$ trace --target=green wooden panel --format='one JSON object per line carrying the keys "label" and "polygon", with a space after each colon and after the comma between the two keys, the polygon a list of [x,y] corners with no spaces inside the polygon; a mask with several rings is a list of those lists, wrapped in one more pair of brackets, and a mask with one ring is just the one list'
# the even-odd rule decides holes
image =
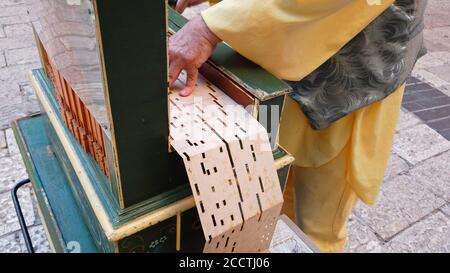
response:
{"label": "green wooden panel", "polygon": [[112,118],[115,146],[120,174],[120,181],[123,199],[123,207],[128,207],[144,201],[149,198],[179,186],[183,182],[164,179],[169,177],[168,141],[167,64],[166,41],[166,6],[165,1],[149,1],[145,0],[123,1],[97,0],[97,10],[103,48],[103,52],[108,88],[109,101]]}
{"label": "green wooden panel", "polygon": [[[224,73],[236,82],[245,88],[256,97],[260,100],[263,101],[279,96],[283,95],[291,91],[291,88],[288,84],[274,76],[259,66],[255,64],[239,54],[227,45],[223,43],[220,43],[210,60]],[[169,8],[169,18],[170,20],[169,27],[175,31],[177,31],[187,23],[187,19],[176,12],[171,8]]]}
{"label": "green wooden panel", "polygon": [[292,165],[288,165],[278,170],[277,172],[279,179],[280,185],[283,192],[284,192],[287,184],[287,181],[289,173],[291,166]]}
{"label": "green wooden panel", "polygon": [[119,241],[118,244],[119,252],[124,253],[171,253],[176,252],[176,217],[173,217],[166,220],[137,233]]}
{"label": "green wooden panel", "polygon": [[58,253],[66,253],[66,243],[59,229],[59,227],[52,209],[51,209],[49,201],[46,193],[31,157],[31,153],[29,152],[22,134],[17,124],[18,123],[13,123],[13,130],[24,162],[30,179],[32,183],[34,193],[36,197],[38,207],[40,212],[41,220],[45,226],[48,234],[50,243],[54,251]]}
{"label": "green wooden panel", "polygon": [[[166,220],[148,228],[124,239],[119,241],[118,245],[120,253],[133,252],[158,253],[171,253],[176,252],[176,230],[177,224],[176,217],[171,218]],[[193,208],[181,214],[181,231],[180,252],[187,253],[199,253],[203,252],[205,241],[199,217],[196,208]]]}
{"label": "green wooden panel", "polygon": [[196,208],[191,209],[182,214],[181,221],[181,251],[179,252],[186,253],[202,253],[206,242],[205,239],[202,228],[198,212]]}
{"label": "green wooden panel", "polygon": [[274,159],[276,160],[286,155],[288,155],[288,154],[284,149],[279,146],[278,145],[277,149],[276,149],[273,151],[272,152]]}
{"label": "green wooden panel", "polygon": [[169,189],[154,196],[150,196],[147,200],[138,204],[128,207],[120,211],[119,220],[118,225],[122,224],[134,219],[139,216],[152,211],[171,204],[182,199],[192,195],[192,193],[186,171],[184,167],[183,159],[176,153],[168,153],[168,157],[170,170],[166,177],[159,177],[155,176],[150,183],[171,185]]}
{"label": "green wooden panel", "polygon": [[47,118],[43,120],[49,141],[51,144],[51,148],[60,164],[60,166],[64,173],[65,177],[74,197],[76,205],[77,205],[86,224],[90,232],[92,239],[95,243],[101,252],[115,252],[113,245],[108,241],[98,220],[90,204],[73,167],[67,156],[61,143],[49,120]]}
{"label": "green wooden panel", "polygon": [[44,220],[49,232],[56,251],[61,252],[66,252],[72,250],[65,248],[79,245],[81,252],[98,252],[97,248],[82,217],[81,211],[76,205],[75,199],[61,166],[55,156],[51,151],[51,144],[46,134],[44,122],[45,117],[40,115],[35,117],[19,120],[15,126],[16,138],[19,144],[22,156],[26,163],[27,169],[33,184],[40,208],[44,216]]}

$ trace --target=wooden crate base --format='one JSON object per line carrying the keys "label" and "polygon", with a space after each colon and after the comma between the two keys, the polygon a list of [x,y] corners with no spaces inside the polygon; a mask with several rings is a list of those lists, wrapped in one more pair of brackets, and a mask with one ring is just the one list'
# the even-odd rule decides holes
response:
{"label": "wooden crate base", "polygon": [[16,138],[30,178],[33,184],[33,188],[38,202],[38,209],[48,236],[52,249],[56,252],[85,252],[89,253],[98,252],[97,247],[89,231],[87,224],[84,222],[81,211],[76,204],[75,197],[71,190],[61,165],[54,154],[51,152],[49,139],[44,128],[45,117],[41,115],[31,117],[16,121],[13,128],[15,132]]}
{"label": "wooden crate base", "polygon": [[[58,117],[55,103],[51,98],[52,93],[42,86],[46,82],[38,81],[42,71],[35,71],[32,78],[33,86],[38,89],[40,103],[47,104],[44,108],[48,115],[40,117],[40,126],[35,125],[35,130],[40,130],[39,134],[34,133],[41,138],[46,148],[59,168],[59,179],[66,181],[58,183],[66,185],[73,197],[69,203],[77,208],[99,252],[172,252],[176,251],[199,252],[203,250],[204,239],[198,219],[198,215],[193,202],[190,191],[186,193],[186,197],[180,196],[175,200],[165,197],[160,201],[166,204],[154,209],[146,208],[138,208],[134,211],[127,212],[119,218],[108,209],[108,196],[102,195],[102,183],[97,182],[98,176],[88,175],[95,171],[88,166],[95,165],[89,163],[88,156],[77,152],[80,148],[72,140]],[[273,153],[278,171],[279,180],[283,189],[287,176],[292,158],[280,148]],[[67,250],[67,241],[61,234],[62,224],[55,220],[49,219],[49,231],[50,237],[55,237],[54,241],[60,242],[55,244],[55,251],[62,252]],[[28,170],[33,181],[35,165],[44,164],[29,156],[27,141],[22,141],[24,159],[28,162]],[[50,215],[54,212],[52,205],[47,205],[44,197],[40,209]],[[19,125],[27,120],[34,120],[37,116],[17,122],[18,140],[25,138]],[[55,179],[38,176],[42,183],[49,183],[49,188],[58,184],[51,184]],[[63,206],[54,201],[56,210]],[[72,152],[68,159],[67,149]],[[31,134],[26,137],[36,137]],[[44,195],[51,194],[44,191]],[[63,198],[60,202],[66,202]]]}

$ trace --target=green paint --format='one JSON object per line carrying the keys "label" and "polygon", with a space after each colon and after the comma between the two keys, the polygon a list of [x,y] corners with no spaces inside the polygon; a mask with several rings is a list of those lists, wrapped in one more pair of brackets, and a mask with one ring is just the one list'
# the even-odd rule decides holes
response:
{"label": "green paint", "polygon": [[[166,220],[137,233],[131,236],[119,241],[118,245],[120,253],[131,252],[160,253],[171,253],[176,252],[176,217],[173,217]],[[205,241],[199,217],[196,208],[193,208],[181,214],[181,237],[180,252],[191,253],[199,253],[203,252]]]}
{"label": "green paint", "polygon": [[200,219],[198,213],[197,208],[192,208],[194,209],[189,210],[182,214],[181,219],[181,248],[180,252],[187,253],[202,253],[206,242],[201,225]]}
{"label": "green paint", "polygon": [[118,242],[119,252],[124,253],[171,253],[176,252],[176,217],[173,217],[154,225],[146,229],[121,240]]}
{"label": "green paint", "polygon": [[284,156],[288,155],[288,154],[282,147],[278,146],[277,149],[273,150],[272,152],[275,160],[276,160]]}
{"label": "green paint", "polygon": [[114,248],[107,239],[100,224],[97,219],[95,214],[82,187],[74,169],[65,152],[63,146],[48,119],[46,118],[44,123],[48,138],[51,144],[51,148],[59,162],[62,169],[75,199],[75,201],[82,214],[84,221],[88,227],[93,240],[101,252],[114,252]]}
{"label": "green paint", "polygon": [[16,122],[14,127],[21,152],[23,158],[26,163],[27,170],[33,183],[39,206],[43,214],[45,223],[48,228],[50,235],[56,251],[61,252],[71,252],[70,247],[78,242],[82,252],[97,252],[97,249],[90,234],[87,226],[83,220],[80,209],[76,205],[75,199],[69,186],[61,166],[54,155],[49,148],[50,144],[44,128],[44,117],[39,115],[34,117],[20,120]]}
{"label": "green paint", "polygon": [[52,246],[56,252],[61,253],[66,252],[66,244],[59,229],[59,228],[52,210],[50,207],[48,198],[37,172],[36,168],[31,159],[29,151],[25,144],[25,141],[16,122],[14,122],[12,126],[18,146],[27,170],[28,174],[33,186],[33,190],[36,197],[37,203],[40,209],[42,216],[42,221],[46,227],[48,231],[50,237],[48,238]]}
{"label": "green paint", "polygon": [[288,176],[291,165],[288,165],[282,168],[277,171],[282,191],[284,192],[286,187],[287,183]]}
{"label": "green paint", "polygon": [[122,191],[123,204],[125,208],[138,204],[152,197],[180,186],[182,181],[164,179],[170,176],[170,165],[167,151],[168,147],[168,119],[167,88],[166,17],[166,6],[164,1],[149,1],[145,0],[121,1],[97,0],[97,9],[101,35],[108,88],[109,101],[110,105],[117,158],[120,173],[119,178]]}

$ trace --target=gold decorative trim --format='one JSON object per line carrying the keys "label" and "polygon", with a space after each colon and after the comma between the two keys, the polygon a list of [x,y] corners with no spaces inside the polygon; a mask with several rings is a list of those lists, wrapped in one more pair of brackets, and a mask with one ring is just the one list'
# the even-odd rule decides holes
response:
{"label": "gold decorative trim", "polygon": [[288,154],[276,160],[275,161],[275,166],[277,170],[278,170],[288,165],[292,164],[295,160],[295,158],[291,155]]}
{"label": "gold decorative trim", "polygon": [[176,222],[177,220],[176,229],[176,250],[179,251],[181,250],[181,214],[179,213],[178,212]]}
{"label": "gold decorative trim", "polygon": [[118,193],[119,205],[121,209],[125,208],[123,197],[123,192],[122,188],[120,171],[117,150],[113,147],[116,147],[116,143],[114,121],[112,114],[112,111],[110,103],[109,90],[108,82],[106,72],[106,67],[104,59],[103,44],[101,30],[99,15],[98,13],[97,0],[93,0],[93,4],[95,15],[97,19],[95,24],[100,57],[100,61],[102,68],[102,76],[104,87],[104,93],[110,126],[110,131],[111,141],[113,145],[112,152],[115,172],[111,173],[116,176],[116,184]]}

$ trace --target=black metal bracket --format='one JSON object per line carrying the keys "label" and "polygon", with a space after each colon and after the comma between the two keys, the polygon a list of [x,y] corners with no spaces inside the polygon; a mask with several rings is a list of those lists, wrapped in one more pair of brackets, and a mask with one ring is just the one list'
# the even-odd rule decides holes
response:
{"label": "black metal bracket", "polygon": [[25,185],[31,183],[30,179],[26,179],[21,181],[15,185],[11,192],[12,198],[17,216],[18,218],[21,229],[25,242],[28,252],[29,253],[35,253],[26,223],[18,197],[17,193],[20,188]]}

